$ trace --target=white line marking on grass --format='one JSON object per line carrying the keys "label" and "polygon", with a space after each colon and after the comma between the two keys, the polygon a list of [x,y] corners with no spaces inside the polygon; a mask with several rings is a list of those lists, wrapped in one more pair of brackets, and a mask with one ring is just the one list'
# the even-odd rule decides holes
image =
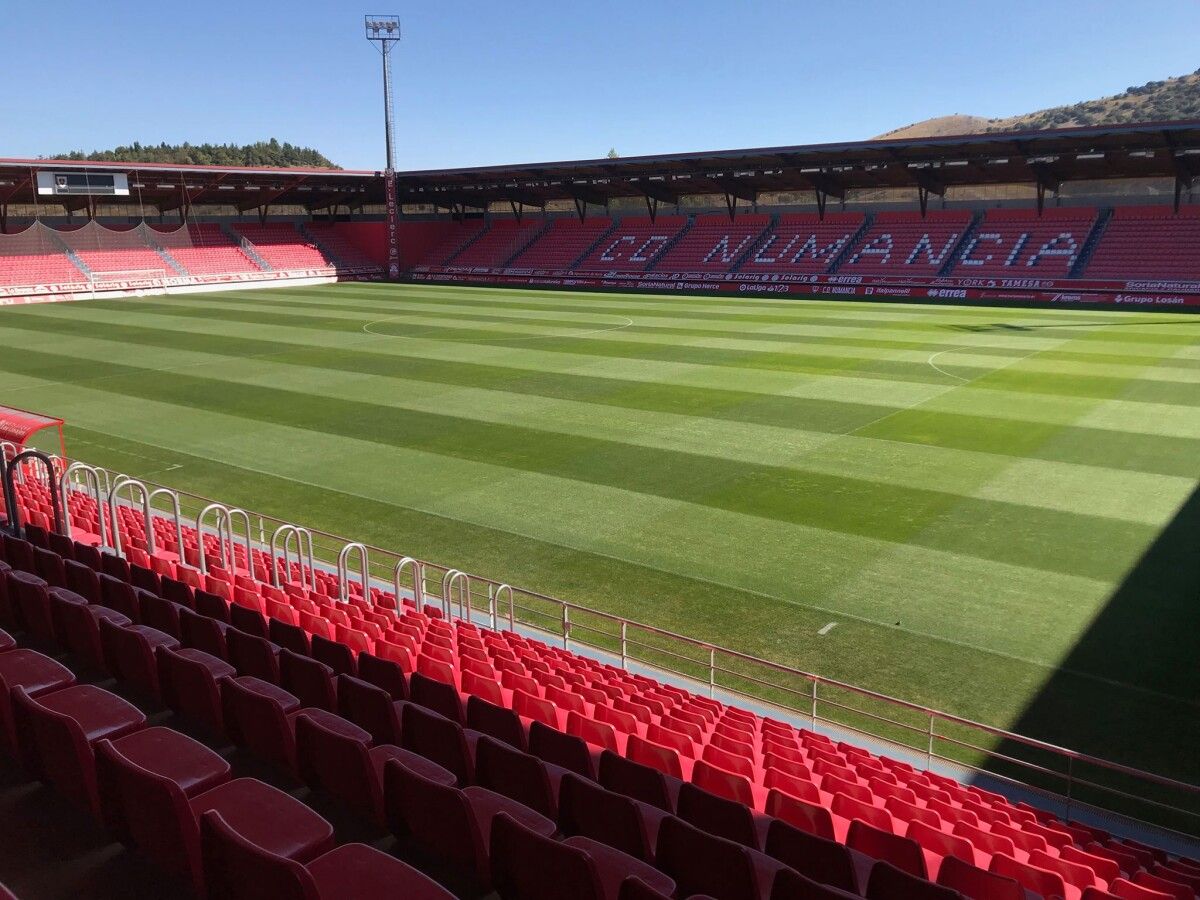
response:
{"label": "white line marking on grass", "polygon": [[928,358],[927,363],[933,368],[940,373],[964,383],[968,383],[971,379],[965,378],[954,373],[947,371],[939,366],[933,361],[942,355],[960,350],[974,349],[969,347],[959,347],[957,348],[950,348],[933,354]]}
{"label": "white line marking on grass", "polygon": [[[618,325],[586,331],[572,331],[561,334],[549,334],[506,338],[504,332],[497,331],[495,336],[504,338],[509,342],[521,342],[560,338],[572,338],[617,331],[634,325],[634,319],[627,317],[621,317],[626,320]],[[378,337],[396,338],[411,337],[405,334],[386,334],[372,330],[372,326],[398,320],[394,317],[390,317],[369,322],[362,326],[362,332]],[[430,338],[434,340],[456,342],[452,339],[437,338]],[[478,339],[471,339],[465,343],[478,343]],[[430,327],[417,324],[417,328]]]}
{"label": "white line marking on grass", "polygon": [[819,636],[824,636],[831,632],[833,628],[840,624],[837,622],[830,622],[823,627],[817,632]]}

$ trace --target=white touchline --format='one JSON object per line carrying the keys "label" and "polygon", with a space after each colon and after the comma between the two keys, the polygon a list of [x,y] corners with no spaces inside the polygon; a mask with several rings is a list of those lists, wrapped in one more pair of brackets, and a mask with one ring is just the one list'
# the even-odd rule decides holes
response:
{"label": "white touchline", "polygon": [[836,622],[830,622],[819,630],[818,633],[819,635],[823,636],[829,633],[838,623]]}

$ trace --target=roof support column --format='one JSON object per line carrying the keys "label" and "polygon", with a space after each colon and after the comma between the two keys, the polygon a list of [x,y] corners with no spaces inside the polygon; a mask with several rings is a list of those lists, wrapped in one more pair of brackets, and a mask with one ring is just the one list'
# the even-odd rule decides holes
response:
{"label": "roof support column", "polygon": [[1194,183],[1194,178],[1181,172],[1176,174],[1174,189],[1174,211],[1177,215],[1181,209],[1182,195],[1184,191],[1190,192]]}
{"label": "roof support column", "polygon": [[825,216],[828,196],[825,192],[819,189],[815,189],[815,193],[819,220],[823,221]]}
{"label": "roof support column", "polygon": [[659,202],[657,198],[646,195],[645,200],[649,216],[652,223],[656,220]]}
{"label": "roof support column", "polygon": [[919,206],[922,219],[926,218],[928,207],[928,203],[930,192],[928,188],[918,184],[918,194]]}
{"label": "roof support column", "polygon": [[582,196],[576,196],[573,200],[576,211],[581,223],[586,220],[587,202]]}
{"label": "roof support column", "polygon": [[7,234],[8,203],[0,203],[0,234]]}
{"label": "roof support column", "polygon": [[729,218],[731,222],[735,221],[737,209],[737,197],[727,191],[724,195]]}
{"label": "roof support column", "polygon": [[509,199],[509,201],[512,212],[518,223],[521,223],[523,218],[523,204],[517,201]]}

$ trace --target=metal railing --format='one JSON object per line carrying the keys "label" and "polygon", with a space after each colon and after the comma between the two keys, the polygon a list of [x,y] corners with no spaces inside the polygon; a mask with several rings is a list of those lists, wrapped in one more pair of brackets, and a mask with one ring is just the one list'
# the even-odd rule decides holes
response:
{"label": "metal railing", "polygon": [[[217,538],[222,557],[237,544],[272,555],[273,580],[278,581],[279,558],[286,564],[294,557],[311,586],[318,568],[336,576],[343,601],[351,578],[413,601],[438,607],[446,618],[464,618],[494,629],[524,630],[569,649],[587,652],[628,670],[638,669],[661,678],[686,680],[688,689],[757,708],[763,713],[867,739],[885,751],[931,767],[938,766],[1011,788],[1011,793],[1040,800],[1067,820],[1148,823],[1184,838],[1200,835],[1200,787],[1041,741],[833,679],[474,574],[214,502],[200,496],[118,476],[100,468],[75,464],[60,467],[62,497],[83,489],[120,504],[119,492],[135,484],[141,488],[135,508],[151,508],[152,515],[166,519],[178,535],[185,525]],[[205,518],[217,512],[215,527],[205,526]],[[356,554],[359,563],[351,573],[350,558]],[[208,563],[201,550],[200,567]]]}

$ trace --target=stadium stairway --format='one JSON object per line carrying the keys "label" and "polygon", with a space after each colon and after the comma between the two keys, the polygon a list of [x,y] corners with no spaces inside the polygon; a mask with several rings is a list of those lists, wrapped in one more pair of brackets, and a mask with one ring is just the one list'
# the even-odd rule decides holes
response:
{"label": "stadium stairway", "polygon": [[[18,504],[30,514],[29,543],[5,537],[0,546],[6,565],[38,577],[6,576],[6,596],[0,597],[0,624],[42,622],[43,637],[59,634],[41,596],[55,585],[127,619],[126,625],[98,623],[101,629],[148,629],[230,663],[240,677],[220,685],[263,716],[279,702],[285,719],[299,706],[345,715],[374,737],[388,736],[453,773],[460,790],[482,786],[557,822],[563,836],[585,829],[562,815],[564,780],[571,774],[589,791],[631,796],[655,817],[659,846],[646,858],[677,883],[701,888],[721,873],[704,870],[696,855],[727,853],[777,886],[790,883],[779,858],[782,845],[810,848],[784,859],[826,882],[834,876],[812,870],[811,847],[842,859],[857,876],[844,887],[880,900],[925,895],[933,878],[980,899],[1018,883],[1038,894],[1079,900],[1105,888],[1128,900],[1151,900],[1165,878],[1178,900],[1192,900],[1190,879],[1200,865],[1075,822],[1062,822],[1045,811],[781,721],[752,713],[507,631],[492,631],[465,620],[445,621],[440,611],[350,579],[345,596],[331,574],[275,559],[248,545],[229,552],[213,534],[198,535],[156,516],[150,526],[163,547],[151,558],[146,525],[138,510],[117,506],[118,535],[130,559],[97,552],[102,509],[92,498],[73,493],[68,502],[75,540],[45,532],[45,487],[21,483]],[[372,680],[409,705],[382,718],[342,700],[344,682],[353,694],[353,678]],[[284,732],[242,740],[304,776]],[[870,892],[876,871],[888,872],[873,859],[885,860],[919,881]],[[394,776],[409,792],[439,792],[411,773]],[[600,836],[630,850],[630,838],[594,824]],[[751,887],[729,895],[766,896],[766,887],[752,875]],[[264,583],[273,569],[284,588]],[[666,824],[671,813],[692,827]],[[204,576],[186,564],[192,560],[209,570]],[[689,841],[691,854],[672,855]]]}
{"label": "stadium stairway", "polygon": [[973,238],[984,218],[984,212],[976,211],[973,215],[970,223],[964,230],[958,242],[949,255],[949,257],[938,273],[939,276],[947,276],[951,274],[965,248]]}
{"label": "stadium stairway", "polygon": [[230,224],[221,224],[221,230],[226,236],[240,247],[243,253],[253,261],[262,271],[274,271],[274,267],[260,254],[250,239],[236,231]]}
{"label": "stadium stairway", "polygon": [[1081,278],[1086,270],[1113,216],[1113,210],[1110,206],[1100,209],[1093,227],[1080,251],[1079,257],[1070,270],[1069,277],[1074,278]]}
{"label": "stadium stairway", "polygon": [[617,221],[611,221],[609,227],[602,229],[594,241],[592,241],[582,253],[575,258],[569,268],[573,270],[576,269],[598,249],[601,243],[607,239],[614,233],[618,226]]}

